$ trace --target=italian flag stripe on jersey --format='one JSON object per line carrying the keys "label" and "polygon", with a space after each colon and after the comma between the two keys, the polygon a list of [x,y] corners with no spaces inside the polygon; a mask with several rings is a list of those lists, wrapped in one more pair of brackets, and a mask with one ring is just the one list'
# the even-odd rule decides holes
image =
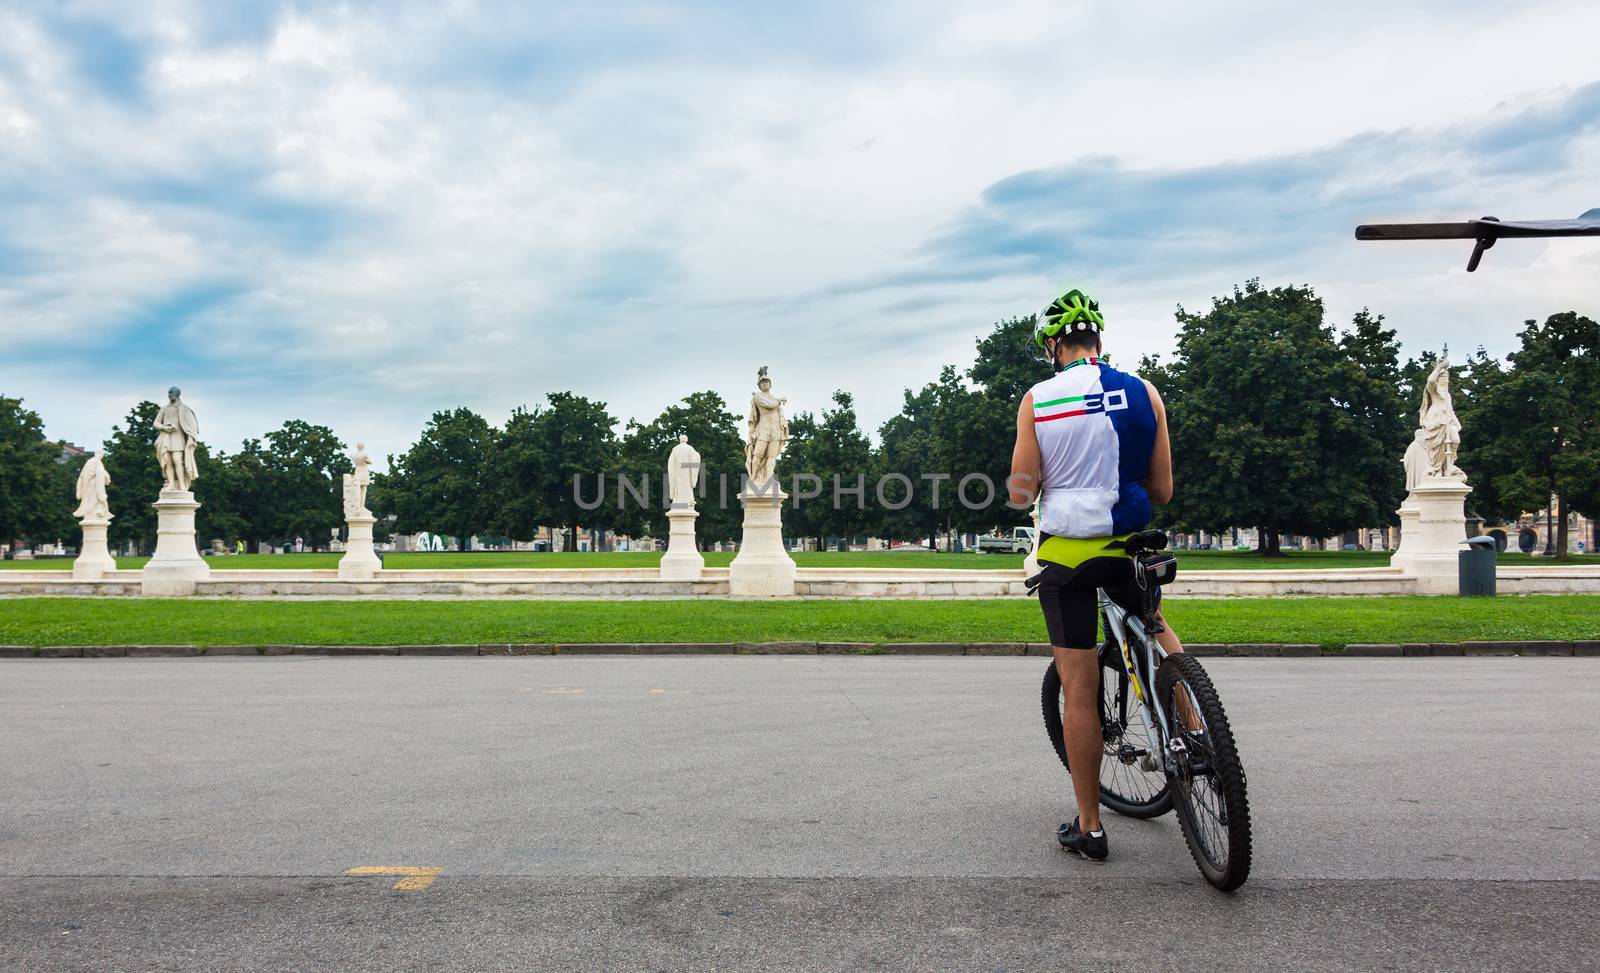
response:
{"label": "italian flag stripe on jersey", "polygon": [[1034,422],[1038,423],[1094,413],[1104,412],[1104,395],[1098,391],[1076,396],[1071,396],[1048,400],[1034,405]]}
{"label": "italian flag stripe on jersey", "polygon": [[[1083,394],[1058,397],[1034,403],[1034,423],[1039,423],[1095,413],[1104,413],[1104,393],[1097,391],[1087,391]],[[1057,373],[1058,377],[1062,374],[1081,365],[1102,365],[1101,359],[1091,356],[1075,361],[1065,366]]]}

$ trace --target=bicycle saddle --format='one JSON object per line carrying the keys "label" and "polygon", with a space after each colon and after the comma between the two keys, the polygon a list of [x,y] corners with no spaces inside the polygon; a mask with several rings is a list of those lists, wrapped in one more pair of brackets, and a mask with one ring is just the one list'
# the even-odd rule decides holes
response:
{"label": "bicycle saddle", "polygon": [[1159,551],[1165,549],[1170,541],[1167,532],[1153,529],[1139,532],[1131,536],[1125,543],[1125,548],[1131,557],[1144,552]]}

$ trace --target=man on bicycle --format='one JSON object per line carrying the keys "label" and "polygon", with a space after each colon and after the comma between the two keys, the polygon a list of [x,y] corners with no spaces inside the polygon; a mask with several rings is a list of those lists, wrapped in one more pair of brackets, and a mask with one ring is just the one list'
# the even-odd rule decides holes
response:
{"label": "man on bicycle", "polygon": [[[1062,847],[1099,862],[1108,856],[1108,843],[1100,822],[1099,779],[1103,740],[1099,714],[1098,589],[1134,614],[1140,610],[1139,590],[1133,586],[1133,563],[1122,543],[1149,524],[1152,503],[1169,503],[1174,488],[1166,414],[1159,392],[1149,382],[1111,367],[1100,359],[1104,319],[1095,300],[1075,288],[1060,297],[1039,314],[1033,339],[1034,350],[1055,369],[1053,376],[1033,386],[1020,403],[1009,490],[1012,504],[1025,507],[1038,498],[1040,507],[1039,576],[1038,593],[1064,695],[1063,730],[1079,816],[1071,823],[1060,825],[1057,836]],[[1169,654],[1183,650],[1169,626],[1157,639]]]}

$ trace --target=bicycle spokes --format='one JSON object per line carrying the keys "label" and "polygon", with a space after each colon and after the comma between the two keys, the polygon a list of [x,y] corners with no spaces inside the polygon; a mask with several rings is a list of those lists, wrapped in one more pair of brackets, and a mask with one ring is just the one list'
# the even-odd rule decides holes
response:
{"label": "bicycle spokes", "polygon": [[[1102,804],[1118,813],[1136,817],[1155,817],[1171,808],[1170,786],[1160,761],[1158,739],[1146,716],[1148,711],[1135,699],[1125,671],[1120,668],[1120,656],[1113,650],[1103,655],[1098,708],[1102,742],[1100,766],[1094,769],[1099,778]],[[1062,726],[1063,704],[1058,673],[1053,665],[1046,670],[1043,688],[1043,719],[1058,757],[1067,765]]]}
{"label": "bicycle spokes", "polygon": [[1166,715],[1166,760],[1181,826],[1197,865],[1210,883],[1226,891],[1236,888],[1245,880],[1250,866],[1251,840],[1245,778],[1225,712],[1208,675],[1198,661],[1185,655],[1173,655],[1163,661],[1157,685]]}

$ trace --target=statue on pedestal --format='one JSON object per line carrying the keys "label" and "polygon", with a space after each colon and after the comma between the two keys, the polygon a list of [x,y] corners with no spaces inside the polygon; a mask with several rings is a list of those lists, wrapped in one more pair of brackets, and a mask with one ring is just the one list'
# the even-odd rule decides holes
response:
{"label": "statue on pedestal", "polygon": [[107,496],[107,487],[110,482],[108,471],[104,467],[101,455],[97,452],[90,457],[80,472],[76,483],[75,494],[80,503],[72,515],[81,520],[111,520]]}
{"label": "statue on pedestal", "polygon": [[169,389],[169,402],[160,411],[154,423],[157,432],[156,451],[163,475],[163,491],[188,492],[192,481],[198,478],[194,452],[198,441],[198,424],[194,411],[180,400],[180,388],[175,386]]}
{"label": "statue on pedestal", "polygon": [[1464,500],[1471,491],[1456,461],[1461,440],[1461,425],[1450,401],[1448,356],[1443,356],[1434,365],[1424,386],[1417,429],[1403,459],[1408,495],[1397,512],[1401,521],[1399,542],[1389,564],[1414,580],[1414,592],[1422,594],[1447,594],[1459,591],[1459,548],[1467,533]]}
{"label": "statue on pedestal", "polygon": [[1442,358],[1435,365],[1425,384],[1419,418],[1428,460],[1427,476],[1438,477],[1464,478],[1464,473],[1456,465],[1455,461],[1459,450],[1461,425],[1453,408],[1449,387],[1448,361]]}
{"label": "statue on pedestal", "polygon": [[333,528],[330,548],[345,551],[338,564],[339,578],[349,580],[371,580],[383,566],[375,551],[373,540],[374,515],[367,507],[367,496],[371,478],[371,457],[365,452],[364,443],[357,442],[351,456],[353,471],[343,475],[343,502],[347,531],[346,538],[342,545],[338,543],[339,529]]}
{"label": "statue on pedestal", "polygon": [[746,458],[748,482],[739,495],[744,508],[742,538],[737,555],[729,567],[729,593],[735,596],[788,597],[795,593],[795,564],[784,545],[782,533],[782,504],[787,497],[778,486],[774,467],[788,438],[788,427],[781,410],[786,399],[772,395],[766,365],[758,371],[758,389],[753,395],[749,413]]}
{"label": "statue on pedestal", "polygon": [[72,516],[79,518],[81,527],[81,542],[78,555],[72,566],[73,577],[86,580],[104,577],[107,572],[116,570],[117,566],[109,551],[107,540],[107,531],[111,518],[107,497],[107,489],[110,479],[100,453],[89,456],[77,479],[74,493],[80,502]]}
{"label": "statue on pedestal", "polygon": [[697,548],[694,525],[698,515],[694,510],[695,490],[702,477],[700,454],[688,444],[687,435],[681,434],[668,457],[667,488],[670,506],[666,514],[669,524],[668,545],[660,563],[660,575],[664,580],[697,581],[701,579],[705,561]]}
{"label": "statue on pedestal", "polygon": [[367,494],[371,479],[370,468],[372,459],[364,452],[364,443],[358,442],[352,455],[353,473],[344,474],[343,497],[346,518],[358,517],[369,518],[373,516],[367,505]]}
{"label": "statue on pedestal", "polygon": [[686,434],[680,434],[676,445],[668,456],[668,493],[671,506],[693,509],[696,489],[701,479],[701,456],[688,442]]}
{"label": "statue on pedestal", "polygon": [[[155,446],[163,477],[163,488],[155,504],[158,521],[156,549],[142,570],[141,593],[147,596],[168,597],[188,596],[195,593],[197,583],[209,576],[209,567],[199,554],[195,536],[195,512],[201,507],[188,490],[197,476],[195,454],[198,443],[198,424],[194,411],[180,400],[180,390],[173,386],[169,391],[169,403],[160,410],[153,424],[157,434]],[[86,545],[89,528],[85,525]]]}
{"label": "statue on pedestal", "polygon": [[747,474],[752,485],[764,485],[774,477],[776,463],[789,436],[787,423],[782,413],[782,406],[788,400],[771,394],[771,380],[767,374],[767,366],[762,365],[758,372],[758,390],[754,393],[747,421],[748,431],[746,452]]}

